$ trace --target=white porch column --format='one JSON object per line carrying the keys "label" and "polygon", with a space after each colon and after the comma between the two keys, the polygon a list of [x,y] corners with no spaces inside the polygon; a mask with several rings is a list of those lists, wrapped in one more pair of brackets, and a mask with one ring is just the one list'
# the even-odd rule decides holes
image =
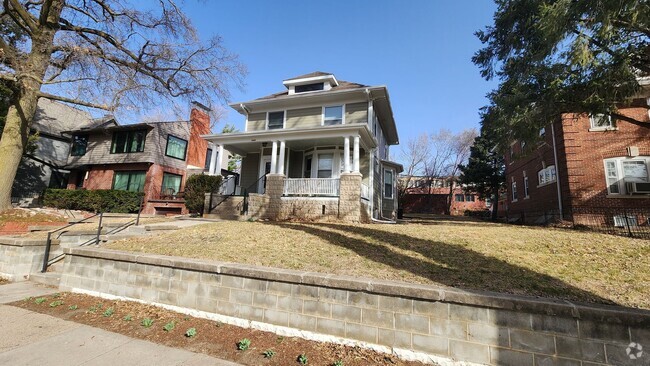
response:
{"label": "white porch column", "polygon": [[280,174],[285,174],[284,167],[285,169],[285,141],[280,141],[279,161],[278,162],[277,173]]}
{"label": "white porch column", "polygon": [[212,151],[211,155],[210,156],[210,161],[208,171],[208,175],[214,175],[214,173],[216,165],[216,158],[217,152],[216,145],[210,142],[209,146]]}
{"label": "white porch column", "polygon": [[[216,159],[215,165],[215,169],[213,173],[213,175],[221,175],[222,163],[222,158],[224,154],[224,149],[223,145],[218,145],[218,153],[216,154],[215,161]],[[215,155],[214,152],[213,155]]]}
{"label": "white porch column", "polygon": [[360,168],[359,167],[359,163],[360,155],[359,146],[360,140],[359,136],[355,136],[354,138],[353,155],[353,171],[358,173]]}
{"label": "white porch column", "polygon": [[272,143],[271,160],[271,167],[270,174],[276,174],[277,170],[277,149],[278,151],[277,141],[273,141]]}
{"label": "white porch column", "polygon": [[344,162],[344,172],[349,174],[350,170],[350,137],[346,136],[345,138],[344,136],[344,156],[343,154]]}

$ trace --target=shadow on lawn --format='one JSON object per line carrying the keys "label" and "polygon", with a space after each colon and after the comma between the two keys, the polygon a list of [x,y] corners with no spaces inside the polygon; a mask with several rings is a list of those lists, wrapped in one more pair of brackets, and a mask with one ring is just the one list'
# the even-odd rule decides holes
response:
{"label": "shadow on lawn", "polygon": [[[483,290],[514,294],[538,296],[615,305],[615,302],[575,287],[551,276],[543,274],[455,245],[439,241],[426,240],[406,235],[373,228],[352,225],[321,223],[316,224],[267,222],[268,225],[276,225],[291,230],[299,230],[327,241],[333,244],[353,251],[359,255],[375,262],[381,263],[402,271],[406,271],[441,285],[472,290]],[[413,257],[398,251],[396,249],[412,252]],[[363,239],[345,234],[354,234],[369,239]],[[426,257],[429,261],[418,258],[417,254]]]}

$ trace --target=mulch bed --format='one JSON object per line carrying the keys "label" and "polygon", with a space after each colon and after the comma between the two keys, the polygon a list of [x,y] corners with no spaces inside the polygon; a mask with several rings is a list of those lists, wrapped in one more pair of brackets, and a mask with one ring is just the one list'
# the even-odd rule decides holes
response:
{"label": "mulch bed", "polygon": [[[336,361],[341,360],[343,365],[424,365],[421,363],[404,361],[390,355],[353,347],[305,340],[300,338],[284,337],[272,333],[238,327],[209,320],[197,318],[155,307],[134,302],[109,300],[80,294],[62,293],[42,298],[30,298],[10,304],[11,305],[68,320],[168,346],[205,354],[247,365],[301,365],[297,358],[302,354],[306,355],[309,365],[334,365]],[[251,341],[248,351],[238,350],[238,342],[245,338]],[[144,318],[152,319],[154,324],[147,328],[141,324]],[[195,336],[189,337],[185,334],[191,327],[197,331]],[[264,356],[264,351],[272,350],[275,354],[269,358]],[[164,327],[173,322],[173,329],[166,331]]]}

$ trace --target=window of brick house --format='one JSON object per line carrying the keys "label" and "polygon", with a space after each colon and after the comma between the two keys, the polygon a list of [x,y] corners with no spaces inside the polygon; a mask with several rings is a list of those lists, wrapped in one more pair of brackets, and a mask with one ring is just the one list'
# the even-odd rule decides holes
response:
{"label": "window of brick house", "polygon": [[547,184],[554,183],[556,180],[556,170],[554,165],[551,165],[547,167],[538,171],[538,186],[542,186]]}
{"label": "window of brick house", "polygon": [[455,197],[455,201],[458,202],[464,202],[464,198],[465,198],[463,194],[456,194]]}
{"label": "window of brick house", "polygon": [[181,160],[185,160],[186,156],[187,148],[188,144],[187,140],[182,139],[172,135],[168,135],[165,156],[172,157]]}
{"label": "window of brick house", "polygon": [[529,184],[528,177],[524,177],[524,197],[527,198],[529,197]]}
{"label": "window of brick house", "polygon": [[625,157],[606,159],[604,161],[605,176],[608,194],[626,194],[630,195],[637,194],[650,194],[650,177],[648,173],[650,162],[650,157],[645,157],[641,156],[633,158]]}
{"label": "window of brick house", "polygon": [[516,202],[517,200],[517,187],[516,182],[512,182],[512,186],[511,184],[512,190],[512,202]]}
{"label": "window of brick house", "polygon": [[146,171],[117,171],[114,173],[113,186],[113,190],[124,190],[136,192],[144,192],[144,187],[146,175]]}
{"label": "window of brick house", "polygon": [[611,115],[600,114],[590,115],[590,130],[603,130],[610,129],[614,127]]}

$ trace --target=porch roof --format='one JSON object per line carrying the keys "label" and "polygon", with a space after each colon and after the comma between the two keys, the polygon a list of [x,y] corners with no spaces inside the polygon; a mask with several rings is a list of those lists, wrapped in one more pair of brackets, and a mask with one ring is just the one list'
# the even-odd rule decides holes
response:
{"label": "porch roof", "polygon": [[361,145],[365,149],[375,148],[377,143],[366,124],[351,124],[347,125],[323,126],[311,128],[283,129],[222,134],[201,135],[204,139],[217,145],[222,145],[227,150],[241,155],[254,152],[259,152],[263,143],[269,143],[273,141],[285,141],[286,146],[293,149],[301,150],[316,146],[337,145],[343,145],[343,137],[350,136],[359,136]]}

